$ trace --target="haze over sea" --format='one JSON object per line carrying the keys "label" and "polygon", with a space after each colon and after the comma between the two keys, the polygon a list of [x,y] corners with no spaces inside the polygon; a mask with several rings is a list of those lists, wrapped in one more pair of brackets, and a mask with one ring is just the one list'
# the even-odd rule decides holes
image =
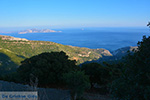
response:
{"label": "haze over sea", "polygon": [[25,38],[29,40],[33,40],[48,41],[54,42],[66,45],[70,45],[74,46],[91,48],[92,49],[103,48],[109,50],[115,50],[122,47],[131,46],[137,46],[137,42],[142,40],[143,35],[149,36],[150,34],[150,30],[146,27],[139,27],[137,28],[86,28],[62,29],[53,29],[56,30],[61,31],[63,32],[49,33],[29,33],[25,34],[11,33],[0,33],[0,35],[5,35],[17,37],[21,38]]}

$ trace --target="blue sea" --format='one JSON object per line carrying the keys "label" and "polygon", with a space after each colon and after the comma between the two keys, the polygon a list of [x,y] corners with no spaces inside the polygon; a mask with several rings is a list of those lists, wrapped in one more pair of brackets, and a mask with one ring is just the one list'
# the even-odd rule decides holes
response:
{"label": "blue sea", "polygon": [[0,33],[0,35],[5,35],[17,37],[21,38],[25,38],[29,40],[37,40],[46,41],[50,41],[66,45],[69,45],[81,47],[85,47],[93,49],[102,48],[112,51],[122,47],[131,46],[137,46],[137,42],[142,40],[143,35],[150,36],[150,29],[146,27],[141,28],[141,27],[139,28],[78,28],[70,29],[53,29],[56,30],[61,31],[63,32],[49,33],[30,33],[26,34],[10,33]]}

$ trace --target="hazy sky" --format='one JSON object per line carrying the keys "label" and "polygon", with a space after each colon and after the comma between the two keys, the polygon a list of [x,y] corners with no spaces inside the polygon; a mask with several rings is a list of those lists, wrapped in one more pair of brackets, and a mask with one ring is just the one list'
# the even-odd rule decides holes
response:
{"label": "hazy sky", "polygon": [[150,0],[0,0],[0,27],[22,27],[31,26],[29,27],[36,26],[43,26],[62,27],[130,27],[145,26],[150,19]]}

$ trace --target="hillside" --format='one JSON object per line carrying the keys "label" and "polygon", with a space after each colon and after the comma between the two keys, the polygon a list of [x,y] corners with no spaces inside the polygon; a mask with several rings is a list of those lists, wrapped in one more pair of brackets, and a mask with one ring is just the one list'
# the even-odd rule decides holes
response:
{"label": "hillside", "polygon": [[128,51],[132,52],[134,49],[136,51],[138,47],[136,46],[135,46],[131,47],[133,46],[130,46],[126,47],[120,48],[112,52],[112,54],[113,56],[121,58],[121,57],[126,55]]}
{"label": "hillside", "polygon": [[1,75],[9,73],[15,71],[18,65],[20,65],[20,60],[21,62],[24,58],[23,57],[16,54],[7,49],[4,49],[0,48],[0,71]]}
{"label": "hillside", "polygon": [[[92,62],[101,63],[105,62],[110,63],[117,63],[117,62],[122,60],[120,59],[128,54],[128,50],[130,53],[135,53],[133,52],[137,51],[138,47],[136,46],[128,46],[126,47],[120,48],[111,52],[109,52],[113,55],[111,56],[105,56],[98,58],[100,59],[85,62],[83,63],[91,63]],[[106,53],[106,50],[105,51]]]}
{"label": "hillside", "polygon": [[17,55],[24,56],[22,57],[28,58],[35,55],[39,54],[43,52],[61,51],[64,51],[68,55],[71,60],[76,60],[78,65],[84,62],[89,61],[96,60],[102,57],[103,56],[112,56],[112,55],[108,50],[104,49],[95,49],[83,48],[71,46],[64,45],[52,42],[44,41],[30,41],[26,39],[17,38],[13,37],[0,35],[0,48],[2,48],[10,51],[16,54]]}

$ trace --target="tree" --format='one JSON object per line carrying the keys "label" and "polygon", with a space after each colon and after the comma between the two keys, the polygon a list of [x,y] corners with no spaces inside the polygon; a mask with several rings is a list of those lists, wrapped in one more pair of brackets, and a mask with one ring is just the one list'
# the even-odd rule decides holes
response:
{"label": "tree", "polygon": [[24,83],[29,83],[30,81],[30,76],[31,74],[38,78],[39,86],[49,86],[54,84],[55,85],[62,84],[62,74],[65,73],[76,70],[77,69],[76,62],[76,61],[69,60],[67,54],[62,51],[60,52],[52,52],[50,53],[46,52],[32,57],[24,60],[24,61],[21,62],[21,66],[17,69],[17,72],[20,77],[20,81]]}
{"label": "tree", "polygon": [[91,88],[90,87],[89,77],[86,75],[85,75],[83,71],[74,71],[72,72],[71,72],[63,74],[63,78],[67,85],[70,90],[71,96],[71,100],[76,100],[77,98],[80,99],[85,89]]}
{"label": "tree", "polygon": [[148,22],[147,26],[149,26],[150,28],[150,22]]}
{"label": "tree", "polygon": [[107,67],[103,67],[103,66],[97,63],[91,63],[87,64],[83,64],[81,68],[83,72],[84,70],[85,72],[86,73],[84,74],[89,75],[90,80],[92,88],[94,84],[97,83],[102,86],[105,85],[106,87],[107,83],[109,83],[111,77],[110,76],[109,69]]}
{"label": "tree", "polygon": [[138,50],[133,54],[131,55],[130,53],[126,58],[126,62],[125,62],[123,67],[122,68],[122,74],[120,78],[116,79],[113,83],[112,93],[115,98],[119,100],[150,100],[150,66],[150,51],[149,53],[150,47],[150,35],[149,37],[143,36],[143,38],[141,42],[138,42]]}

